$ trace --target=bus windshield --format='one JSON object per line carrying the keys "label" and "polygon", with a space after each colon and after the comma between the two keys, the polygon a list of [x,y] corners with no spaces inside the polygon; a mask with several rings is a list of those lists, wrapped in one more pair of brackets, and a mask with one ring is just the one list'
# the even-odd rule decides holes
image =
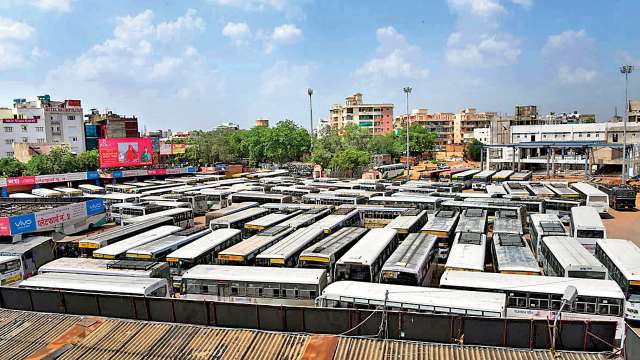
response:
{"label": "bus windshield", "polygon": [[578,238],[585,238],[600,239],[604,238],[604,232],[601,230],[577,230],[577,234],[576,234]]}
{"label": "bus windshield", "polygon": [[640,302],[640,285],[630,285],[628,289],[628,301],[633,302]]}
{"label": "bus windshield", "polygon": [[11,260],[3,263],[0,263],[0,274],[2,274],[15,271],[20,269],[20,260],[16,259],[15,260]]}

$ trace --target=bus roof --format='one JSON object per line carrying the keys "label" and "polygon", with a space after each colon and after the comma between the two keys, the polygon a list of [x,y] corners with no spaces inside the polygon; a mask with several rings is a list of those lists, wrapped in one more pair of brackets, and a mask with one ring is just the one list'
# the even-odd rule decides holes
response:
{"label": "bus roof", "polygon": [[126,223],[137,223],[147,221],[150,219],[161,217],[170,217],[176,215],[191,212],[192,214],[193,210],[190,208],[174,208],[165,210],[145,215],[136,217],[129,218],[125,218],[124,221]]}
{"label": "bus roof", "polygon": [[608,195],[594,186],[590,184],[582,182],[575,182],[577,183],[572,183],[570,186],[575,190],[579,192],[588,196],[608,196]]}
{"label": "bus roof", "polygon": [[532,213],[529,216],[531,220],[531,224],[539,230],[539,236],[549,236],[554,235],[563,236],[568,234],[564,226],[557,215],[551,214]]}
{"label": "bus roof", "polygon": [[605,230],[605,227],[601,218],[598,212],[595,208],[588,206],[578,206],[571,208],[571,217],[574,229],[575,228],[594,230]]}
{"label": "bus roof", "polygon": [[352,218],[359,215],[359,210],[354,208],[349,211],[345,214],[330,214],[310,226],[321,228],[326,231],[331,231],[335,227]]}
{"label": "bus roof", "polygon": [[461,233],[457,233],[449,253],[445,267],[446,268],[464,269],[469,270],[484,271],[486,246],[486,234],[463,232]]}
{"label": "bus roof", "polygon": [[380,228],[372,229],[366,234],[336,262],[340,264],[349,263],[355,263],[365,265],[371,265],[391,241],[396,237],[397,233],[396,229]]}
{"label": "bus roof", "polygon": [[493,234],[500,233],[520,234],[524,234],[522,220],[516,210],[501,210],[497,212],[497,213],[493,223]]}
{"label": "bus roof", "polygon": [[506,195],[507,193],[502,184],[487,184],[485,190],[489,195],[494,196],[502,195]]}
{"label": "bus roof", "polygon": [[251,207],[244,210],[239,211],[211,220],[210,224],[223,225],[230,224],[235,222],[240,221],[264,214],[269,212],[269,210],[264,208],[255,207]]}
{"label": "bus roof", "polygon": [[418,273],[425,262],[428,258],[429,254],[437,243],[437,236],[420,233],[412,233],[407,236],[384,264],[381,271],[405,272]]}
{"label": "bus roof", "polygon": [[404,195],[397,193],[397,196],[375,196],[369,199],[370,202],[389,203],[422,203],[437,204],[445,200],[443,198],[428,196],[410,196]]}
{"label": "bus roof", "polygon": [[182,232],[178,232],[133,248],[126,252],[126,256],[134,258],[148,256],[152,257],[156,254],[177,247],[187,244],[210,233],[212,229],[204,228],[203,229],[195,233],[188,235],[178,235]]}
{"label": "bus roof", "polygon": [[138,233],[147,229],[155,228],[160,225],[166,225],[171,223],[171,218],[166,217],[162,218],[158,218],[143,222],[122,226],[118,226],[101,233],[89,237],[85,240],[79,241],[82,243],[91,242],[95,243],[99,246],[103,243],[107,243],[114,239],[117,239],[128,234],[136,232]]}
{"label": "bus roof", "polygon": [[241,202],[239,203],[235,203],[223,208],[210,212],[213,215],[217,215],[214,217],[221,217],[244,210],[250,208],[255,207],[259,204],[256,202]]}
{"label": "bus roof", "polygon": [[561,182],[545,182],[544,184],[551,190],[556,194],[559,196],[576,196],[578,195],[576,191],[570,188],[567,183]]}
{"label": "bus roof", "polygon": [[293,217],[301,213],[301,210],[297,210],[290,213],[271,213],[263,216],[259,218],[246,223],[244,227],[248,229],[256,229],[261,230],[275,225]]}
{"label": "bus roof", "polygon": [[456,210],[440,210],[430,217],[427,223],[423,226],[422,231],[436,231],[451,232],[455,226],[458,220],[459,214]]}
{"label": "bus roof", "polygon": [[399,234],[400,233],[408,233],[411,228],[417,223],[426,217],[427,217],[427,210],[409,209],[409,213],[401,215],[396,217],[388,223],[385,227],[397,230]]}
{"label": "bus roof", "polygon": [[99,186],[91,184],[81,184],[77,186],[79,189],[96,190],[104,190],[104,187]]}
{"label": "bus roof", "polygon": [[314,211],[307,212],[299,214],[279,224],[279,226],[283,226],[292,227],[293,229],[297,229],[301,227],[310,225],[317,221],[320,218],[325,216],[329,214],[330,210],[325,208],[326,209],[314,209]]}
{"label": "bus roof", "polygon": [[156,278],[121,276],[93,275],[62,273],[55,273],[51,272],[34,276],[22,281],[18,285],[19,287],[53,289],[60,289],[77,291],[126,294],[133,295],[146,295],[148,290],[154,290],[162,285],[166,286],[166,279]]}
{"label": "bus roof", "polygon": [[163,225],[126,239],[118,241],[114,243],[98,249],[93,252],[93,257],[110,258],[115,258],[127,252],[127,251],[136,247],[161,238],[182,230],[181,227],[170,225]]}
{"label": "bus roof", "polygon": [[252,236],[220,252],[219,254],[244,257],[248,256],[258,251],[262,248],[271,244],[286,236],[295,230],[289,228],[276,226]]}
{"label": "bus roof", "polygon": [[523,172],[518,172],[512,173],[512,175],[510,177],[511,180],[518,181],[524,181],[530,179],[532,175],[532,171],[521,171]]}
{"label": "bus roof", "polygon": [[453,180],[469,176],[472,176],[480,172],[480,170],[478,169],[472,169],[457,173],[452,175],[452,180]]}
{"label": "bus roof", "polygon": [[357,227],[344,227],[313,245],[303,251],[300,256],[330,258],[341,249],[358,240],[368,231],[368,229]]}
{"label": "bus roof", "polygon": [[423,310],[442,311],[449,308],[451,313],[462,313],[466,310],[488,312],[494,313],[496,317],[502,317],[505,310],[506,298],[504,294],[485,292],[458,290],[390,284],[372,283],[353,281],[338,281],[328,285],[323,291],[321,298],[329,300],[342,301],[347,300],[366,305],[384,305],[385,301],[391,304],[402,304],[402,308],[413,308]]}
{"label": "bus roof", "polygon": [[497,180],[506,180],[515,172],[512,170],[502,170],[493,175],[492,179]]}
{"label": "bus roof", "polygon": [[284,260],[288,259],[318,239],[323,235],[323,231],[321,228],[311,227],[307,227],[298,229],[262,252],[256,258],[269,259],[280,259]]}
{"label": "bus roof", "polygon": [[620,239],[596,239],[596,246],[602,249],[621,272],[628,281],[640,281],[640,248],[634,243],[632,241]]}
{"label": "bus roof", "polygon": [[487,210],[482,209],[468,208],[461,212],[457,226],[455,230],[457,232],[469,232],[484,233],[486,228],[487,220]]}
{"label": "bus roof", "polygon": [[494,175],[497,172],[494,170],[483,170],[473,176],[474,179],[486,179]]}
{"label": "bus roof", "polygon": [[544,184],[536,182],[531,182],[527,184],[526,185],[527,189],[535,196],[542,196],[540,197],[549,196],[554,196],[555,194],[552,190],[545,186]]}
{"label": "bus roof", "polygon": [[446,270],[440,280],[440,285],[444,287],[461,287],[479,289],[507,291],[518,291],[538,293],[547,293],[561,295],[565,292],[567,286],[572,285],[576,287],[579,295],[584,296],[606,297],[624,299],[625,297],[617,283],[611,280],[576,278],[562,278],[550,276],[533,276],[527,275],[479,272],[460,271]]}
{"label": "bus roof", "polygon": [[139,199],[141,196],[140,194],[120,193],[106,193],[108,194],[104,194],[103,199],[106,200],[127,200],[137,198]]}
{"label": "bus roof", "polygon": [[48,236],[34,236],[25,238],[21,241],[13,243],[4,244],[0,243],[0,255],[11,256],[21,256],[25,253],[30,251],[44,243],[52,241],[52,237]]}
{"label": "bus roof", "polygon": [[267,199],[277,200],[280,202],[285,202],[282,200],[289,200],[292,198],[287,195],[268,193],[261,192],[257,191],[240,191],[230,195],[230,198],[233,203],[233,197],[244,197],[248,198]]}
{"label": "bus roof", "polygon": [[542,273],[534,256],[532,251],[520,234],[508,233],[494,233],[492,243],[497,264],[497,272],[511,272]]}
{"label": "bus roof", "polygon": [[207,252],[235,236],[238,236],[242,231],[238,229],[234,229],[224,228],[215,230],[208,234],[192,242],[181,247],[167,255],[166,258],[187,259],[193,259]]}
{"label": "bus roof", "polygon": [[251,282],[274,283],[281,283],[302,284],[317,285],[321,283],[326,275],[325,269],[286,268],[272,267],[242,266],[223,265],[197,265],[186,271],[182,276],[182,279],[229,281],[228,282],[236,281]]}
{"label": "bus roof", "polygon": [[569,271],[573,269],[579,270],[599,271],[606,272],[607,270],[576,238],[568,236],[546,236],[542,238],[543,243],[547,246],[561,266]]}
{"label": "bus roof", "polygon": [[147,270],[141,269],[118,268],[108,267],[115,261],[111,260],[80,257],[82,258],[64,257],[52,261],[41,266],[38,270],[39,274],[54,272],[55,273],[66,273],[85,274],[96,275],[119,276],[146,277],[151,277],[155,269],[163,263],[155,263],[156,265]]}

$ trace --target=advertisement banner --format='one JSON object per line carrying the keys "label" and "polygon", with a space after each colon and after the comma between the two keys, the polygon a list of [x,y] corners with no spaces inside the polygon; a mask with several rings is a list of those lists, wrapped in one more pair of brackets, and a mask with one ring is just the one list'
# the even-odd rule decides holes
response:
{"label": "advertisement banner", "polygon": [[86,178],[89,180],[94,180],[99,179],[100,176],[98,171],[88,171],[86,174]]}
{"label": "advertisement banner", "polygon": [[104,201],[101,199],[94,199],[86,202],[86,208],[87,216],[90,216],[105,212]]}
{"label": "advertisement banner", "polygon": [[33,232],[37,230],[35,214],[31,213],[33,214],[29,214],[17,216],[13,216],[9,218],[10,230],[12,235],[24,233]]}
{"label": "advertisement banner", "polygon": [[99,150],[100,168],[132,166],[152,165],[152,142],[150,138],[114,138],[110,139],[99,139]]}
{"label": "advertisement banner", "polygon": [[160,155],[171,155],[172,153],[172,144],[170,144],[160,143]]}
{"label": "advertisement banner", "polygon": [[151,137],[152,143],[152,150],[154,153],[158,153],[160,150],[160,138],[158,137]]}
{"label": "advertisement banner", "polygon": [[186,151],[186,144],[172,144],[172,154],[184,154]]}
{"label": "advertisement banner", "polygon": [[11,177],[6,179],[7,183],[7,186],[14,186],[31,185],[35,185],[36,183],[36,177],[34,176],[23,176],[21,177]]}
{"label": "advertisement banner", "polygon": [[159,175],[166,175],[166,169],[151,169],[149,170],[148,171],[148,175],[156,176]]}
{"label": "advertisement banner", "polygon": [[0,235],[7,236],[11,235],[11,231],[9,219],[8,217],[0,217]]}
{"label": "advertisement banner", "polygon": [[[54,227],[70,220],[86,217],[87,212],[85,202],[80,203],[76,203],[59,207],[44,211],[35,213],[35,222],[38,230]],[[10,219],[13,223],[13,218]],[[13,225],[12,227],[12,234],[13,232]]]}
{"label": "advertisement banner", "polygon": [[5,118],[7,119],[2,119],[2,122],[8,124],[27,123],[37,123],[38,121],[38,119],[32,118],[20,118],[16,119],[12,118]]}

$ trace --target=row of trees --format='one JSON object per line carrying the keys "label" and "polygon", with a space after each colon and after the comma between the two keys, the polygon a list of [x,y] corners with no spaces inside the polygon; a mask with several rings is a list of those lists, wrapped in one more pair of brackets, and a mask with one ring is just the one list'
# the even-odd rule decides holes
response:
{"label": "row of trees", "polygon": [[45,155],[35,155],[25,164],[18,161],[12,158],[4,158],[0,159],[0,177],[15,177],[20,176],[54,174],[97,170],[99,166],[98,150],[87,151],[77,155],[72,154],[69,150],[62,148],[57,148],[50,151],[50,153]]}

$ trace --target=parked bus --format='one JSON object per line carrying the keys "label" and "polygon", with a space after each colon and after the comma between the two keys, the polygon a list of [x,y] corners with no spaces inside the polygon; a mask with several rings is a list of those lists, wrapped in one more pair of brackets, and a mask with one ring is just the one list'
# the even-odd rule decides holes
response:
{"label": "parked bus", "polygon": [[34,275],[41,266],[51,261],[55,258],[54,249],[55,245],[51,236],[34,236],[27,237],[18,242],[12,243],[0,243],[0,256],[16,256],[21,260],[22,272],[24,278]]}
{"label": "parked bus", "polygon": [[79,241],[79,247],[82,254],[86,256],[90,256],[92,251],[94,250],[134,236],[146,231],[153,229],[159,226],[172,224],[172,218],[165,217],[125,226],[118,226],[103,232],[88,237]]}
{"label": "parked bus", "polygon": [[485,233],[487,228],[487,211],[483,209],[478,209],[470,208],[462,211],[460,215],[458,223],[455,230],[456,233],[462,232]]}
{"label": "parked bus", "polygon": [[547,182],[543,184],[545,184],[557,197],[569,199],[578,199],[579,195],[576,191],[570,188],[566,182]]}
{"label": "parked bus", "polygon": [[246,303],[248,301],[258,303],[285,305],[313,305],[316,298],[321,294],[327,283],[325,270],[319,269],[284,268],[266,267],[245,267],[218,265],[196,265],[182,274],[182,286],[181,297],[188,299],[204,299]]}
{"label": "parked bus", "polygon": [[205,215],[209,208],[207,203],[206,196],[200,194],[194,195],[190,195],[183,193],[178,194],[168,194],[162,195],[163,201],[173,202],[188,203],[193,210],[195,215],[199,216],[201,215]]}
{"label": "parked bus", "polygon": [[454,230],[458,222],[459,212],[454,210],[440,210],[434,214],[421,229],[421,233],[423,233],[436,236],[438,238],[439,258],[442,260],[446,259],[449,252],[450,244],[454,234]]}
{"label": "parked bus", "polygon": [[492,170],[485,170],[473,175],[472,180],[472,189],[477,190],[485,190],[487,185],[491,182],[491,179],[494,174],[496,174],[496,171]]}
{"label": "parked bus", "polygon": [[82,190],[68,187],[56,187],[52,189],[59,192],[63,195],[61,196],[70,197],[79,197],[83,196],[83,194]]}
{"label": "parked bus", "polygon": [[618,239],[598,239],[596,245],[595,256],[607,269],[609,279],[615,281],[619,286],[626,298],[624,316],[630,320],[640,320],[640,272],[637,270],[640,263],[640,248],[631,241]]}
{"label": "parked bus", "polygon": [[555,196],[556,196],[554,192],[543,184],[542,183],[534,182],[530,182],[525,185],[525,186],[528,191],[534,196],[542,198],[551,198]]}
{"label": "parked bus", "polygon": [[322,228],[312,227],[304,227],[296,230],[263,251],[256,257],[256,264],[264,266],[296,267],[300,253],[306,248],[320,240],[324,234]]}
{"label": "parked bus", "polygon": [[607,239],[607,234],[606,229],[598,213],[594,208],[586,206],[580,206],[571,208],[570,232],[573,237],[584,247],[593,254],[595,251],[596,243],[597,239]]}
{"label": "parked bus", "polygon": [[173,221],[173,225],[179,226],[183,228],[188,228],[194,226],[193,211],[191,208],[175,208],[173,209],[169,209],[142,216],[126,219],[124,219],[124,224],[138,223],[147,221],[151,219],[166,217],[170,217]]}
{"label": "parked bus", "polygon": [[493,229],[494,237],[496,233],[506,234],[515,234],[520,235],[524,234],[523,222],[517,211],[513,210],[500,210],[496,212],[496,214],[493,223]]}
{"label": "parked bus", "polygon": [[612,186],[600,184],[597,188],[608,195],[609,201],[609,207],[616,209],[614,210],[627,209],[634,209],[636,202],[636,192],[632,186],[626,185],[616,185]]}
{"label": "parked bus", "polygon": [[317,227],[323,229],[325,234],[330,234],[343,227],[357,225],[362,225],[363,222],[360,213],[359,209],[348,207],[350,208],[342,208],[338,209],[333,213],[321,219],[317,222],[310,226]]}
{"label": "parked bus", "polygon": [[297,215],[279,224],[279,226],[284,226],[293,228],[295,230],[299,228],[309,226],[315,223],[320,219],[328,215],[331,211],[327,208],[312,208],[314,209],[305,210]]}
{"label": "parked bus", "polygon": [[508,181],[503,183],[503,185],[508,194],[508,195],[515,196],[525,196],[525,197],[530,195],[526,187],[526,183],[520,182]]}
{"label": "parked bus", "polygon": [[502,184],[487,184],[485,188],[486,193],[491,197],[494,198],[499,198],[504,196],[508,194],[507,193]]}
{"label": "parked bus", "polygon": [[476,271],[484,271],[486,248],[486,235],[482,233],[458,232],[455,237],[445,265],[445,269],[453,270]]}
{"label": "parked bus", "polygon": [[541,271],[537,261],[532,251],[529,247],[526,241],[521,234],[509,233],[494,233],[492,243],[492,252],[493,268],[494,272],[506,274],[537,275],[541,275]]}
{"label": "parked bus", "polygon": [[329,284],[317,300],[319,307],[370,309],[378,309],[386,304],[386,309],[390,310],[452,315],[459,316],[475,316],[501,318],[505,316],[506,298],[504,294],[488,292],[455,290],[430,287],[421,287],[391,284],[367,283],[355,281],[340,281]]}
{"label": "parked bus", "polygon": [[118,203],[110,205],[109,214],[109,219],[117,224],[121,224],[126,219],[138,217],[167,210],[167,207],[156,203],[144,202],[140,202],[138,203]]}
{"label": "parked bus", "polygon": [[170,225],[163,225],[131,237],[94,250],[92,254],[94,258],[112,259],[116,259],[124,257],[125,253],[129,250],[141,245],[160,239],[181,230],[181,227]]}
{"label": "parked bus", "polygon": [[134,277],[161,278],[169,280],[171,279],[169,267],[166,263],[139,261],[133,262],[125,260],[112,260],[89,258],[83,258],[63,257],[52,261],[40,267],[38,271],[39,274],[52,273],[64,273],[90,275],[121,276]]}
{"label": "parked bus", "polygon": [[427,286],[431,283],[432,277],[437,267],[438,253],[437,240],[436,236],[417,233],[412,233],[407,236],[384,264],[381,269],[380,282],[385,283],[402,285]]}
{"label": "parked bus", "polygon": [[126,251],[125,257],[134,260],[157,261],[163,261],[168,254],[189,243],[210,233],[210,229],[202,225],[179,231],[170,235],[130,249]]}
{"label": "parked bus", "polygon": [[378,228],[371,230],[350,249],[336,262],[334,280],[353,280],[374,282],[378,282],[379,278],[379,273],[384,263],[396,247],[397,239],[397,232],[393,229]]}
{"label": "parked bus", "polygon": [[0,255],[0,285],[3,286],[8,285],[21,280],[24,278],[24,270],[22,262],[20,257],[15,255]]}
{"label": "parked bus", "polygon": [[137,194],[113,193],[108,193],[101,196],[105,204],[105,208],[108,212],[113,204],[122,203],[138,203],[141,196]]}
{"label": "parked bus", "polygon": [[591,185],[583,182],[572,183],[571,186],[572,188],[579,193],[580,196],[583,200],[585,206],[589,206],[595,208],[601,214],[605,214],[608,212],[609,204],[609,198],[607,194]]}
{"label": "parked bus", "polygon": [[32,194],[37,196],[40,197],[48,198],[57,197],[61,197],[62,193],[59,191],[49,189],[45,188],[36,188],[31,191]]}
{"label": "parked bus", "polygon": [[563,296],[568,286],[574,286],[577,290],[577,299],[573,305],[564,307],[562,315],[563,320],[615,321],[621,326],[624,303],[624,295],[615,281],[577,278],[566,278],[559,282],[557,277],[545,276],[536,276],[480,272],[454,271],[445,271],[440,280],[440,286],[444,288],[477,291],[488,291],[494,293],[502,293],[506,295],[506,316],[511,317],[533,319],[551,319],[561,306]]}
{"label": "parked bus", "polygon": [[530,242],[535,255],[539,263],[541,263],[541,243],[544,237],[551,236],[567,236],[569,235],[559,218],[555,215],[547,214],[529,214],[530,224]]}
{"label": "parked bus", "polygon": [[243,203],[236,203],[220,209],[208,212],[205,217],[206,223],[208,226],[211,220],[215,219],[245,210],[251,208],[259,206],[257,202],[245,202]]}
{"label": "parked bus", "polygon": [[245,229],[245,225],[251,221],[255,220],[269,213],[268,209],[257,207],[253,207],[241,211],[230,214],[210,221],[209,225],[212,230],[223,228],[228,228],[241,229],[244,236],[248,233]]}
{"label": "parked bus", "polygon": [[245,230],[254,233],[258,232],[263,231],[271,227],[279,224],[301,213],[301,210],[297,210],[290,212],[280,212],[270,213],[248,222],[244,226]]}
{"label": "parked bus", "polygon": [[518,196],[512,197],[510,194],[502,198],[469,198],[465,199],[465,203],[474,202],[483,202],[489,204],[495,204],[495,205],[524,207],[528,213],[544,213],[544,200],[534,197],[527,196],[523,197]]}
{"label": "parked bus", "polygon": [[9,194],[9,198],[25,198],[34,199],[41,198],[38,196],[33,194],[25,193],[11,193],[13,194]]}
{"label": "parked bus", "polygon": [[550,276],[579,278],[600,279],[607,279],[607,274],[606,268],[595,258],[593,254],[586,250],[575,238],[567,236],[548,236],[543,238],[540,245],[542,267],[545,275]]}
{"label": "parked bus", "polygon": [[334,232],[313,245],[302,251],[298,259],[298,266],[308,268],[321,268],[327,270],[328,277],[332,278],[335,271],[335,263],[355,244],[367,233],[367,229],[359,227],[344,227]]}
{"label": "parked bus", "polygon": [[400,236],[404,237],[411,233],[419,232],[426,223],[428,219],[427,212],[426,210],[414,209],[408,209],[400,215],[391,220],[391,222],[384,227],[388,228],[395,229]]}
{"label": "parked bus", "polygon": [[77,187],[85,194],[90,195],[105,194],[105,188],[100,186],[89,184],[81,184]]}
{"label": "parked bus", "polygon": [[136,188],[136,187],[132,185],[116,184],[108,184],[106,185],[105,186],[105,191],[108,193],[133,193]]}
{"label": "parked bus", "polygon": [[244,202],[252,201],[256,202],[260,204],[271,203],[287,203],[292,202],[291,196],[279,194],[270,194],[262,192],[254,191],[241,191],[230,195],[229,196],[231,203]]}
{"label": "parked bus", "polygon": [[294,231],[292,228],[275,226],[250,237],[228,248],[223,250],[218,253],[218,263],[222,264],[237,265],[249,265],[253,264],[255,259],[258,254],[270,247],[289,234]]}
{"label": "parked bus", "polygon": [[242,240],[241,231],[237,229],[218,229],[190,243],[185,245],[166,255],[166,260],[170,265],[172,277],[181,276],[185,270],[187,270],[196,265],[203,264],[214,264],[216,263],[219,252],[238,243]]}
{"label": "parked bus", "polygon": [[498,184],[509,179],[514,172],[515,171],[509,170],[501,170],[492,176],[492,180],[494,183],[498,183]]}
{"label": "parked bus", "polygon": [[471,188],[472,177],[481,171],[478,169],[472,169],[466,171],[454,174],[451,177],[452,182],[455,182],[462,183],[463,189],[467,189]]}
{"label": "parked bus", "polygon": [[302,199],[303,203],[307,204],[328,205],[338,206],[339,205],[353,205],[362,204],[366,202],[367,198],[361,195],[353,195],[349,196],[343,195],[338,195],[333,193],[327,192],[320,192],[322,193],[302,195]]}
{"label": "parked bus", "polygon": [[378,205],[390,207],[404,207],[417,208],[421,210],[426,210],[431,213],[435,212],[440,208],[440,204],[446,200],[440,197],[424,196],[411,196],[404,193],[398,193],[393,196],[378,196],[372,197],[369,201],[369,205]]}
{"label": "parked bus", "polygon": [[514,172],[509,178],[509,180],[514,181],[527,181],[531,180],[532,176],[532,171],[523,171],[521,172]]}
{"label": "parked bus", "polygon": [[395,163],[397,164],[382,165],[374,168],[374,170],[379,171],[381,179],[391,179],[403,175],[407,167],[407,163]]}
{"label": "parked bus", "polygon": [[50,272],[34,276],[22,281],[18,286],[22,288],[35,289],[57,290],[115,295],[123,295],[153,297],[166,297],[170,295],[167,279],[155,278],[120,276],[94,275]]}
{"label": "parked bus", "polygon": [[571,208],[581,206],[579,199],[570,200],[566,198],[555,199],[544,199],[544,208],[546,214],[550,214],[557,215],[564,223],[568,223],[571,216]]}

